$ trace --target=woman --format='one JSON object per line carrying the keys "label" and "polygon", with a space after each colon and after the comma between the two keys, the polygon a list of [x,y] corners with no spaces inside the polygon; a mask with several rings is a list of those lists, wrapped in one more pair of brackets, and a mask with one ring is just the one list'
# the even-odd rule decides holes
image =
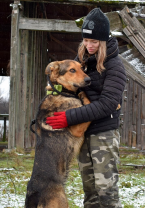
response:
{"label": "woman", "polygon": [[116,38],[109,38],[109,20],[99,8],[94,8],[86,17],[82,26],[82,34],[83,40],[79,47],[77,56],[75,60],[82,64],[85,72],[91,77],[91,85],[83,89],[91,102],[90,104],[82,107],[68,110],[66,112],[56,113],[54,117],[47,118],[46,122],[54,128],[61,128],[85,122],[92,121],[85,135],[85,141],[82,147],[78,158],[83,184],[83,188],[85,193],[84,204],[84,208],[122,208],[121,204],[119,200],[117,183],[118,181],[118,172],[116,164],[118,160],[120,136],[118,131],[120,110],[117,110],[117,106],[122,103],[122,94],[125,86],[126,80],[125,70],[121,61],[118,56],[118,44]]}

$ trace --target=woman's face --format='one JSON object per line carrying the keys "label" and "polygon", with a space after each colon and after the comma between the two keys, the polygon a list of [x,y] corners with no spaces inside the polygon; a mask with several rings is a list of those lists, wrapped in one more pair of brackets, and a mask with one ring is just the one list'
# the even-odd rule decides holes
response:
{"label": "woman's face", "polygon": [[99,40],[91,39],[83,38],[83,43],[87,50],[90,55],[94,54],[98,51],[99,47],[99,42],[100,44]]}

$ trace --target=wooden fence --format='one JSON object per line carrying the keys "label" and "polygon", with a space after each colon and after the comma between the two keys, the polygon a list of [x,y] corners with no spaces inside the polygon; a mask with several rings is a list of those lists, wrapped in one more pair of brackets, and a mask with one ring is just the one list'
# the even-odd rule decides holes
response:
{"label": "wooden fence", "polygon": [[[128,55],[122,55],[122,59],[127,73],[128,79],[124,93],[123,98],[122,111],[121,120],[122,124],[121,133],[121,142],[127,145],[132,147],[136,147],[140,149],[145,149],[145,93],[145,63],[144,59],[145,55],[145,41],[144,37],[145,33],[145,29],[135,16],[129,14],[131,12],[126,5],[123,10],[120,11],[120,16],[121,16],[125,26],[123,30],[127,37],[132,43],[136,47],[132,47],[132,50],[128,50]],[[136,68],[136,60],[138,60],[138,65]],[[133,61],[131,65],[131,60]]]}
{"label": "wooden fence", "polygon": [[[137,80],[134,80],[133,75],[130,70],[130,75],[127,70],[127,81],[125,89],[123,95],[122,111],[120,117],[120,127],[121,139],[121,143],[131,147],[136,147],[140,149],[145,149],[145,88],[141,83],[137,82]],[[138,79],[139,82],[139,77]]]}

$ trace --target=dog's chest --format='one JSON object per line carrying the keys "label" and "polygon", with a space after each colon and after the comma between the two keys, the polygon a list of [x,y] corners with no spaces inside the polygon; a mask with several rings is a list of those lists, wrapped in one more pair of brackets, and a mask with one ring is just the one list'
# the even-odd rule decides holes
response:
{"label": "dog's chest", "polygon": [[40,110],[44,110],[47,111],[47,116],[52,116],[54,112],[66,111],[66,110],[74,108],[81,107],[82,105],[81,101],[79,99],[71,97],[65,97],[60,95],[58,96],[48,95],[50,96],[46,96],[42,103],[41,102]]}
{"label": "dog's chest", "polygon": [[63,98],[65,99],[60,99],[60,103],[59,110],[64,110],[65,111],[69,109],[74,108],[81,107],[82,105],[81,101],[79,99],[73,98]]}

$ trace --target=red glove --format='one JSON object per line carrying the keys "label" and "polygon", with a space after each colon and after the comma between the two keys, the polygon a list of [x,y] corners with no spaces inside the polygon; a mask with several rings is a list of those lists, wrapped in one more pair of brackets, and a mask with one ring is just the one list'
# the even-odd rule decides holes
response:
{"label": "red glove", "polygon": [[55,112],[53,117],[47,117],[46,120],[46,124],[50,124],[48,125],[52,126],[53,129],[57,129],[64,128],[68,126],[67,120],[65,112]]}

